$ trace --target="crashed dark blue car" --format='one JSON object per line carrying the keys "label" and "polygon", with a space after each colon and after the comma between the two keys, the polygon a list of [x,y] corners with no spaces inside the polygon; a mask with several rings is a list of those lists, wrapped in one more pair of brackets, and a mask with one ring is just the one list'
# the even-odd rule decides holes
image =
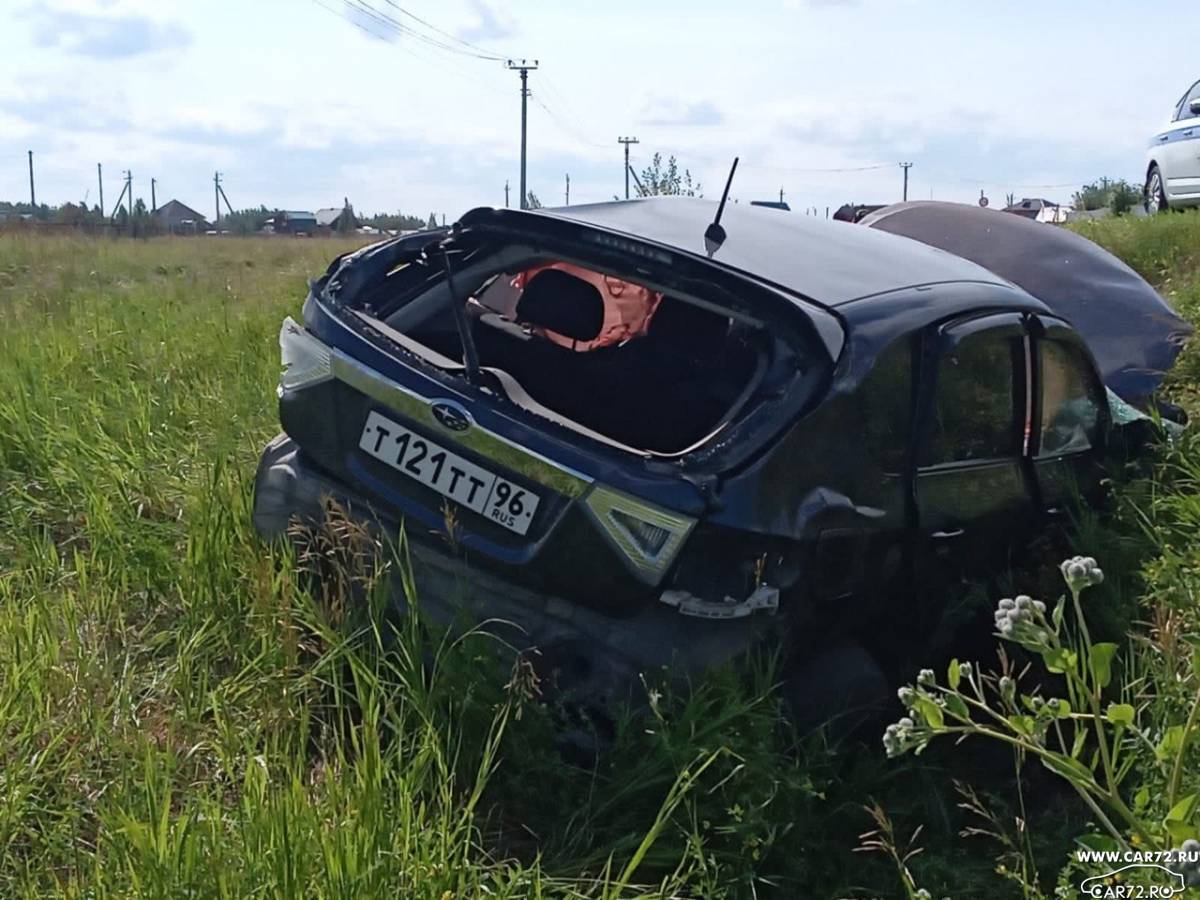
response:
{"label": "crashed dark blue car", "polygon": [[[341,257],[312,286],[300,322],[287,319],[281,332],[280,435],[265,451],[256,480],[255,521],[264,534],[280,535],[295,518],[319,520],[327,496],[393,534],[402,526],[413,549],[421,605],[436,616],[504,620],[580,686],[603,692],[651,666],[691,672],[732,658],[769,632],[783,634],[798,660],[835,648],[858,653],[868,633],[933,611],[912,587],[1002,558],[1099,482],[1117,410],[1145,404],[1189,329],[1135,274],[1086,240],[1068,297],[1041,298],[963,256],[885,230],[735,206],[724,212],[722,243],[704,242],[717,205],[698,199],[662,198],[532,211],[475,209],[449,229],[402,236]],[[1077,330],[1072,311],[1129,287],[1115,272],[1150,291]],[[1159,368],[1106,386],[1091,345]],[[1043,232],[1014,240],[1057,240],[1054,228],[1021,222]],[[961,228],[989,229],[970,216]]]}

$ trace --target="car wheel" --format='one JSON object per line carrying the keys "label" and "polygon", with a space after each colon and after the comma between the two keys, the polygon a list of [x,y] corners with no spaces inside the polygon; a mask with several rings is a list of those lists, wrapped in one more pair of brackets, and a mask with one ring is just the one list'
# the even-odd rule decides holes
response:
{"label": "car wheel", "polygon": [[835,740],[846,737],[866,723],[878,717],[895,697],[888,680],[875,658],[857,642],[842,642],[824,650],[795,667],[784,680],[783,692],[793,723],[802,735],[824,725],[828,735]]}
{"label": "car wheel", "polygon": [[1168,202],[1164,190],[1162,177],[1158,165],[1150,167],[1145,189],[1145,208],[1148,213],[1160,213],[1168,210]]}

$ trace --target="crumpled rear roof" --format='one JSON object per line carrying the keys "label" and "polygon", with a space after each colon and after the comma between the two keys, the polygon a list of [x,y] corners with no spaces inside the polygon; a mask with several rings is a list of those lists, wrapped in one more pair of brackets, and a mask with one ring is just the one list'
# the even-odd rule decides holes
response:
{"label": "crumpled rear roof", "polygon": [[908,237],[974,261],[1026,290],[1075,327],[1086,340],[1109,387],[1128,402],[1143,402],[1159,385],[1193,330],[1141,276],[1103,248],[1066,228],[1037,223],[1017,215],[957,203],[920,201],[891,205],[866,216],[858,227]]}
{"label": "crumpled rear roof", "polygon": [[[960,281],[1005,282],[996,275],[964,259],[926,245],[870,229],[856,228],[846,223],[729,202],[721,220],[729,237],[713,257],[714,262],[752,275],[827,306],[835,306],[862,297],[921,284]],[[528,211],[532,214],[563,218],[645,239],[699,256],[705,256],[703,233],[718,209],[715,201],[684,197],[658,197]]]}

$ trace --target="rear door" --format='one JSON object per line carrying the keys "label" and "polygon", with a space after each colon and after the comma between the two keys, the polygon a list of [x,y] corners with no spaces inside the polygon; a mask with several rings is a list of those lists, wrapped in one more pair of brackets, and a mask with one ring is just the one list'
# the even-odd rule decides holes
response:
{"label": "rear door", "polygon": [[1035,485],[1028,455],[1031,437],[1031,343],[1023,317],[1017,314],[994,314],[948,323],[927,336],[922,361],[922,385],[918,405],[915,455],[914,494],[917,516],[916,574],[920,585],[931,587],[1001,560],[1014,535],[1026,533],[1035,520]]}
{"label": "rear door", "polygon": [[1042,509],[1052,516],[1059,513],[1076,494],[1089,495],[1098,488],[1102,474],[1101,467],[1110,418],[1106,392],[1090,352],[1078,334],[1061,319],[1039,315],[1033,325],[1035,383],[1033,421],[1036,427],[1031,449]]}

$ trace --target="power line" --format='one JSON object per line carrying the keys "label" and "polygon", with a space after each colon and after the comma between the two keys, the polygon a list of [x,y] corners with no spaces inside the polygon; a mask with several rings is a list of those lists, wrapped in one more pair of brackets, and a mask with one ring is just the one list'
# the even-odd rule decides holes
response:
{"label": "power line", "polygon": [[[367,0],[341,0],[342,8],[354,15],[365,17],[371,23],[379,26],[392,37],[408,37],[449,53],[490,61],[501,61],[503,57],[460,46],[416,29],[403,23],[387,12],[373,5]],[[433,27],[392,3],[390,5],[429,27]],[[462,42],[445,32],[435,28],[438,33],[445,34],[451,40],[461,44]],[[363,28],[378,37],[386,39],[385,35]]]}
{"label": "power line", "polygon": [[[491,93],[500,93],[499,89],[492,82],[472,76],[465,71],[449,64],[449,60],[443,56],[418,52],[417,46],[405,40],[398,45],[399,50],[424,63],[434,65],[457,78]],[[373,39],[389,43],[394,34],[382,34],[366,26],[358,18],[345,15],[321,0],[313,0],[314,3],[344,22],[356,28]]]}
{"label": "power line", "polygon": [[503,61],[507,57],[494,54],[457,36],[445,31],[413,13],[400,7],[394,0],[384,0],[387,4],[406,16],[435,32],[442,35],[474,52],[480,58],[495,61]]}
{"label": "power line", "polygon": [[608,145],[599,143],[586,137],[541,100],[536,93],[531,92],[530,96],[534,103],[538,105],[559,127],[563,132],[578,142],[593,147],[607,149]]}
{"label": "power line", "polygon": [[1084,184],[1084,180],[1054,184],[1014,184],[1008,183],[1002,178],[993,176],[988,178],[978,178],[972,179],[968,178],[952,179],[954,183],[970,184],[975,186],[984,185],[1005,184],[1009,187],[1028,189],[1042,188],[1046,189],[1053,188],[1077,188]]}
{"label": "power line", "polygon": [[[585,128],[580,126],[582,121],[573,105],[545,74],[539,76],[543,87],[543,94],[548,94],[555,106],[561,106],[565,111],[566,118],[576,127],[566,129],[581,141],[587,145],[603,149],[607,149],[609,145],[583,136]],[[550,115],[557,117],[553,111],[547,110]]]}

